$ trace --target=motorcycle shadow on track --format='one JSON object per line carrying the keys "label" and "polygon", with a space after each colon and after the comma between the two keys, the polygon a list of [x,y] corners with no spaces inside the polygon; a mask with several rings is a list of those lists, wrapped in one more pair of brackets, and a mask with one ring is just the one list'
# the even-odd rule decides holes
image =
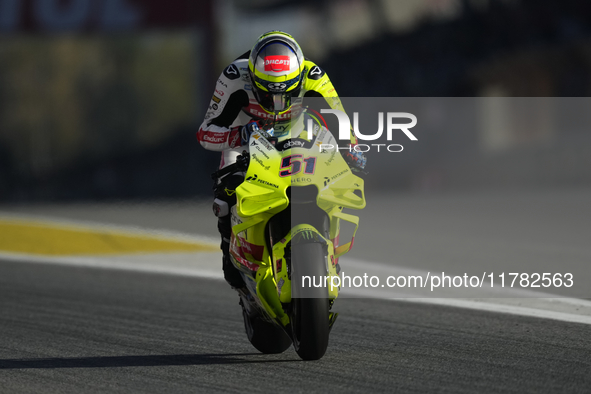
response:
{"label": "motorcycle shadow on track", "polygon": [[258,353],[238,353],[234,354],[190,354],[168,355],[124,356],[111,356],[60,358],[14,359],[8,359],[0,360],[0,370],[15,369],[44,369],[67,368],[97,368],[120,367],[178,366],[203,365],[236,364],[276,363],[281,362],[301,362],[300,358],[286,359],[276,355],[266,355]]}

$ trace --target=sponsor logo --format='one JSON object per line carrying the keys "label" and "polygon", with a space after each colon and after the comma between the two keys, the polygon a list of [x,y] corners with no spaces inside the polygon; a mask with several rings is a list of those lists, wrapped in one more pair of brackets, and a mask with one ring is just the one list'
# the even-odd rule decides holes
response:
{"label": "sponsor logo", "polygon": [[270,168],[270,166],[265,166],[265,163],[257,156],[258,155],[253,153],[251,156],[251,158],[255,160],[258,164],[266,170],[269,170]]}
{"label": "sponsor logo", "polygon": [[245,90],[252,90],[252,86],[249,84],[245,84],[244,87]]}
{"label": "sponsor logo", "polygon": [[206,134],[203,136],[203,140],[207,142],[216,143],[223,143],[225,139],[225,135],[223,134],[216,134],[214,135]]}
{"label": "sponsor logo", "polygon": [[[221,100],[222,99],[218,97],[214,94],[212,98],[212,102],[213,101],[216,103],[220,103]],[[216,91],[217,93],[217,90]]]}
{"label": "sponsor logo", "polygon": [[286,140],[282,145],[282,149],[285,150],[290,149],[294,147],[302,147],[305,145],[305,141],[299,140]]}
{"label": "sponsor logo", "polygon": [[325,160],[325,165],[330,166],[332,162],[333,162],[337,151],[335,150],[333,150],[330,157],[326,162]]}
{"label": "sponsor logo", "polygon": [[[259,266],[245,259],[244,257],[240,256],[240,254],[244,255],[243,254],[242,248],[234,247],[230,250],[234,258],[238,263],[252,271],[257,271],[259,267]],[[243,245],[246,242],[242,237],[239,237]]]}
{"label": "sponsor logo", "polygon": [[[237,216],[236,211],[237,210],[233,207],[232,206],[231,213],[231,218],[232,226],[243,223],[243,222],[239,216]],[[233,240],[234,236],[232,233],[232,238]],[[231,196],[230,194],[229,196]]]}
{"label": "sponsor logo", "polygon": [[235,65],[231,64],[227,67],[227,69],[226,70],[228,74],[238,74],[238,70],[237,70]]}
{"label": "sponsor logo", "polygon": [[251,146],[257,146],[257,142],[255,141],[254,140],[251,144]]}
{"label": "sponsor logo", "polygon": [[289,125],[283,125],[277,124],[274,126],[274,130],[277,132],[282,132],[286,131],[289,127]]}
{"label": "sponsor logo", "polygon": [[285,71],[289,71],[290,67],[290,60],[289,56],[279,55],[274,56],[268,56],[264,58],[264,70],[267,71],[278,72]]}
{"label": "sponsor logo", "polygon": [[315,66],[309,71],[308,76],[308,78],[313,80],[317,80],[321,78],[325,75],[325,72],[320,68],[321,67]]}
{"label": "sponsor logo", "polygon": [[[258,118],[273,119],[274,119],[274,115],[258,109],[258,108],[252,105],[248,107],[248,112],[253,116]],[[291,112],[289,111],[285,113],[277,116],[277,120],[281,121],[282,120],[286,120],[291,119]]]}
{"label": "sponsor logo", "polygon": [[237,146],[239,142],[240,135],[239,133],[235,133],[235,134],[229,142],[229,146],[232,147],[233,147]]}
{"label": "sponsor logo", "polygon": [[251,176],[246,179],[246,181],[256,182],[270,186],[274,187],[278,189],[279,187],[279,186],[273,183],[260,179],[259,179],[257,174],[253,175],[255,176]]}
{"label": "sponsor logo", "polygon": [[213,103],[211,107],[213,110],[217,110],[218,109],[218,105],[214,103],[214,105]]}
{"label": "sponsor logo", "polygon": [[259,142],[266,148],[269,150],[273,150],[274,149],[272,145],[265,139],[261,139]]}
{"label": "sponsor logo", "polygon": [[240,76],[239,72],[237,68],[234,64],[230,64],[223,72],[223,73],[228,79],[233,80],[239,78]]}
{"label": "sponsor logo", "polygon": [[307,183],[312,182],[312,179],[308,177],[301,177],[299,178],[292,178],[291,181],[292,185],[294,183]]}
{"label": "sponsor logo", "polygon": [[218,79],[217,83],[222,86],[226,88],[228,87],[228,85],[220,79]]}
{"label": "sponsor logo", "polygon": [[332,180],[334,180],[339,177],[343,175],[349,171],[349,169],[346,169],[338,173],[330,178]]}
{"label": "sponsor logo", "polygon": [[[256,146],[256,148],[266,159],[270,159],[270,157],[258,146]],[[256,145],[256,143],[253,143],[253,145]]]}
{"label": "sponsor logo", "polygon": [[310,74],[311,75],[315,75],[319,74],[318,75],[322,74],[322,70],[317,66],[315,66],[311,69]]}
{"label": "sponsor logo", "polygon": [[215,93],[216,93],[223,97],[224,96],[224,92],[220,90],[216,89],[215,88]]}
{"label": "sponsor logo", "polygon": [[277,147],[276,149],[279,151],[283,151],[288,150],[294,148],[303,148],[308,149],[312,147],[313,147],[313,142],[300,138],[294,138],[278,142]]}
{"label": "sponsor logo", "polygon": [[248,74],[242,74],[241,77],[242,80],[246,82],[249,82],[250,80],[250,78]]}

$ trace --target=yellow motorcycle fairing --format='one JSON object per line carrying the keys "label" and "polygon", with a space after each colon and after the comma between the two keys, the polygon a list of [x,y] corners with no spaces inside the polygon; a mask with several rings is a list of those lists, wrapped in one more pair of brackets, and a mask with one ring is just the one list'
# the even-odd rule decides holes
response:
{"label": "yellow motorcycle fairing", "polygon": [[[326,282],[329,298],[333,300],[338,297],[338,289],[330,287],[330,277],[337,275],[336,265],[339,257],[351,250],[359,221],[359,217],[341,212],[343,208],[360,209],[365,208],[364,181],[353,173],[337,149],[326,149],[330,146],[337,147],[337,142],[327,129],[316,129],[313,138],[308,138],[305,131],[291,140],[291,145],[284,141],[277,141],[274,146],[260,133],[254,132],[249,140],[250,161],[244,182],[236,189],[237,203],[233,217],[233,245],[231,249],[235,265],[246,274],[247,284],[259,304],[276,323],[284,327],[290,323],[285,307],[292,301],[292,284],[288,274],[287,266],[292,239],[298,238],[300,242],[307,242],[303,237],[304,232],[311,242],[323,243],[327,247],[326,260],[318,263],[326,266]],[[290,206],[290,195],[294,194],[295,189],[304,186],[314,186],[317,191],[316,204],[329,218],[328,238],[318,229],[307,223],[291,224],[291,229],[281,240],[273,240],[273,245],[269,245],[265,230],[270,219]],[[341,221],[346,221],[355,225],[352,240],[342,245],[334,245],[338,238]],[[250,251],[259,247],[263,248],[263,253],[257,259]],[[245,261],[239,262],[237,256],[248,261],[249,267],[245,268]],[[297,215],[292,206],[292,216]]]}

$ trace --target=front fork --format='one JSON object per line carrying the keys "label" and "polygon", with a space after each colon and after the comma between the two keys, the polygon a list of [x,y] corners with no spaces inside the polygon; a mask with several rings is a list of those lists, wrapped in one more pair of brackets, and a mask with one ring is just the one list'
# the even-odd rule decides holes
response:
{"label": "front fork", "polygon": [[318,243],[323,244],[326,248],[325,260],[321,263],[326,265],[326,275],[321,284],[328,288],[328,296],[332,303],[338,296],[339,287],[332,285],[331,277],[338,276],[333,242],[325,237],[312,226],[307,224],[299,224],[293,228],[285,238],[273,245],[272,258],[272,265],[273,277],[276,284],[276,291],[279,299],[282,304],[287,304],[291,302],[292,298],[291,265],[291,247],[300,243]]}
{"label": "front fork", "polygon": [[[338,276],[337,267],[337,261],[334,244],[331,240],[326,238],[312,226],[307,224],[299,224],[292,228],[285,237],[272,246],[272,253],[268,255],[266,247],[263,259],[256,272],[255,280],[256,284],[256,295],[260,305],[267,313],[269,317],[280,323],[285,329],[289,324],[289,309],[292,299],[291,264],[291,246],[300,243],[320,243],[326,246],[326,254],[323,263],[326,267],[326,275],[322,282],[323,286],[327,287],[330,307],[338,296],[339,287],[334,285],[332,277]],[[242,223],[233,227],[234,234],[243,231],[255,223]],[[331,327],[337,317],[337,313],[329,312],[329,323]]]}

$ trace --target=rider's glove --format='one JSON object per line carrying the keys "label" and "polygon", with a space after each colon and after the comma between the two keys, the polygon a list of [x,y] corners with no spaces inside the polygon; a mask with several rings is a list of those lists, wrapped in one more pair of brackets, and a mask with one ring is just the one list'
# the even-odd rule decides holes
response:
{"label": "rider's glove", "polygon": [[356,145],[350,145],[350,150],[343,155],[345,160],[352,170],[364,171],[367,160],[363,152],[355,150]]}
{"label": "rider's glove", "polygon": [[253,132],[259,131],[259,126],[258,122],[254,121],[252,121],[242,127],[240,131],[241,140],[241,144],[242,146],[247,145],[250,137]]}

